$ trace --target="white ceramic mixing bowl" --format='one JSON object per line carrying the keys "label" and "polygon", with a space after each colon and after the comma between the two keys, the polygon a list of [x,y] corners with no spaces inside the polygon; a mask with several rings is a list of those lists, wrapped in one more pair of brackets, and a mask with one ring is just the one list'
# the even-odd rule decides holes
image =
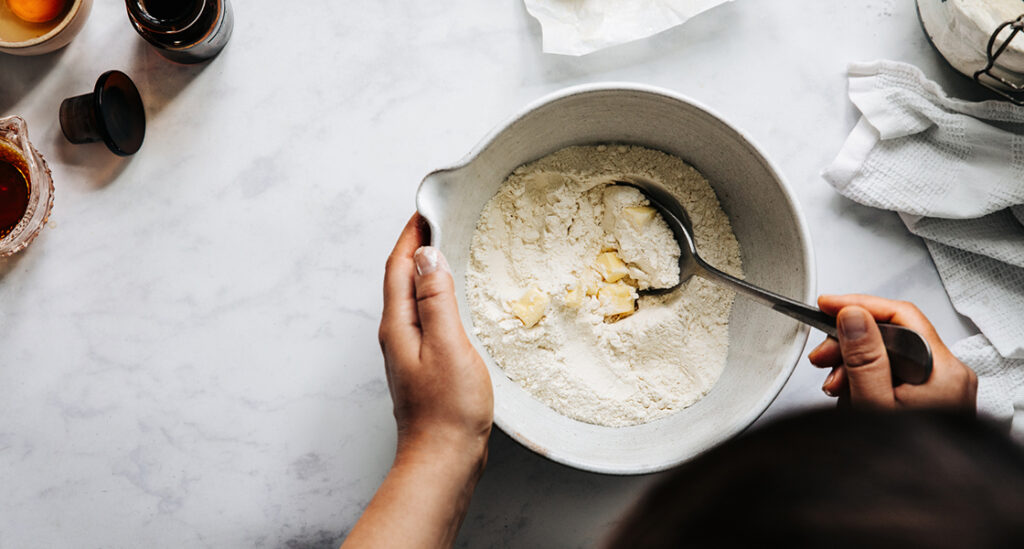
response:
{"label": "white ceramic mixing bowl", "polygon": [[481,210],[514,168],[570,145],[610,143],[638,144],[678,156],[703,173],[715,190],[739,240],[747,281],[785,295],[811,303],[815,295],[814,266],[809,235],[798,205],[776,169],[742,133],[699,104],[670,91],[634,84],[593,84],[566,89],[531,104],[491,134],[457,165],[426,176],[417,195],[418,212],[429,221],[433,244],[441,249],[452,266],[462,321],[489,368],[495,395],[495,424],[519,442],[550,459],[585,470],[617,474],[635,474],[662,470],[689,459],[741,432],[764,412],[788,379],[804,347],[810,329],[785,316],[738,297],[730,316],[730,349],[724,373],[708,395],[687,409],[650,423],[615,429],[580,422],[556,413],[506,376],[472,333],[472,321],[465,293],[465,276],[471,239]]}

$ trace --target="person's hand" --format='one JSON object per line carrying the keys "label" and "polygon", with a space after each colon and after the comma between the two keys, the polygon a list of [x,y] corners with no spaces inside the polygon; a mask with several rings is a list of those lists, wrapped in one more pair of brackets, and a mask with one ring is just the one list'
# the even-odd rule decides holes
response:
{"label": "person's hand", "polygon": [[398,429],[398,446],[394,464],[364,512],[344,542],[343,549],[397,547],[414,549],[452,547],[486,460],[487,444],[493,417],[493,397],[489,375],[482,359],[472,346],[460,322],[452,277],[446,260],[436,248],[420,246],[425,239],[422,219],[415,214],[406,226],[387,262],[384,287],[384,306],[379,336]]}
{"label": "person's hand", "polygon": [[[840,296],[822,295],[818,301],[820,309],[827,314],[837,317],[839,340],[828,338],[808,355],[809,360],[818,367],[832,369],[822,388],[829,396],[836,396],[854,406],[872,406],[886,408],[955,408],[973,413],[976,409],[977,377],[973,371],[957,359],[939,337],[932,325],[916,306],[910,303],[890,300],[866,295],[848,295]],[[893,388],[888,359],[876,321],[901,325],[915,330],[927,340],[933,352],[933,370],[928,380],[922,385],[902,384]]]}
{"label": "person's hand", "polygon": [[470,343],[460,321],[452,277],[446,260],[436,248],[421,246],[425,232],[421,218],[415,214],[407,224],[387,262],[384,286],[384,306],[379,335],[398,428],[399,454],[409,449],[430,446],[432,452],[451,449],[484,459],[493,416],[493,398],[490,378],[483,360]]}

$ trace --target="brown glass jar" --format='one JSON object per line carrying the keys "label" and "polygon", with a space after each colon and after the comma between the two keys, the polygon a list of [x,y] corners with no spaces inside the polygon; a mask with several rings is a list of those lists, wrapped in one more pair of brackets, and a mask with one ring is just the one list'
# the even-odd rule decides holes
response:
{"label": "brown glass jar", "polygon": [[126,0],[128,15],[137,32],[163,56],[173,61],[188,64],[203,62],[218,55],[230,38],[233,26],[233,15],[229,0]]}

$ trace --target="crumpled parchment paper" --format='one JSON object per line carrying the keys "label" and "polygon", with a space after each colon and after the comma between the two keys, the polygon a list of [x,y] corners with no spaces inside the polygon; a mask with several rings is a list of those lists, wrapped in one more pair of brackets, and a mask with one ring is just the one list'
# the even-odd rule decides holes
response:
{"label": "crumpled parchment paper", "polygon": [[647,37],[681,24],[704,11],[731,0],[524,0],[527,11],[541,23],[543,38],[543,52],[579,56],[615,45]]}

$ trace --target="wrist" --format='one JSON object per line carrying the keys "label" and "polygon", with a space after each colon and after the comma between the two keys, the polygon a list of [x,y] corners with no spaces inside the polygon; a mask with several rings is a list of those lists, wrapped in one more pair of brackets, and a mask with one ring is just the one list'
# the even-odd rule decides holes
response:
{"label": "wrist", "polygon": [[433,469],[458,475],[467,475],[473,479],[478,478],[486,464],[487,454],[487,445],[490,429],[476,433],[469,433],[462,430],[437,426],[431,427],[400,429],[395,461],[395,466],[417,466],[428,465]]}

